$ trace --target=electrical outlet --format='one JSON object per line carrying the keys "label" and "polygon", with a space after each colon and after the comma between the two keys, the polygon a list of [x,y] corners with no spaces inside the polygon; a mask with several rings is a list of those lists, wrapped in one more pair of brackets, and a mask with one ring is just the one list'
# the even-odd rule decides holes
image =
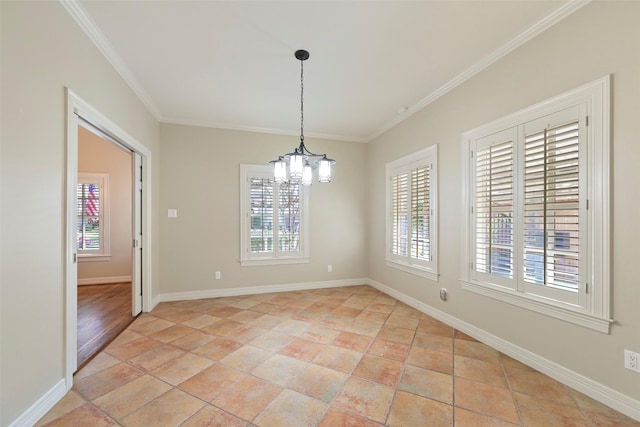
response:
{"label": "electrical outlet", "polygon": [[219,280],[220,278],[221,280],[221,273],[220,271],[216,271],[215,274],[215,279]]}
{"label": "electrical outlet", "polygon": [[447,299],[447,289],[443,288],[440,291],[440,299],[444,301],[448,300]]}
{"label": "electrical outlet", "polygon": [[629,369],[636,372],[640,373],[640,353],[636,353],[632,351],[624,349],[625,361],[625,368]]}
{"label": "electrical outlet", "polygon": [[331,273],[332,271],[332,265],[328,265],[327,268],[327,272]]}

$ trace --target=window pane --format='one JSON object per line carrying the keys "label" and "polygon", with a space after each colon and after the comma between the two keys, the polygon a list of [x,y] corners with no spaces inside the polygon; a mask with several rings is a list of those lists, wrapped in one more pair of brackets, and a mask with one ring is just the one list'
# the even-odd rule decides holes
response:
{"label": "window pane", "polygon": [[273,180],[261,178],[251,178],[250,183],[250,241],[251,245],[250,250],[253,253],[273,252],[273,204],[274,194],[273,189],[274,185]]}

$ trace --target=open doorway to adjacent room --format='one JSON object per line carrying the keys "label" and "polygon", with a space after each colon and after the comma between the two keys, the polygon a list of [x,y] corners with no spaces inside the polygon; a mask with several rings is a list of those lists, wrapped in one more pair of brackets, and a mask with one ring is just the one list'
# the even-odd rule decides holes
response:
{"label": "open doorway to adjacent room", "polygon": [[132,250],[134,189],[132,185],[133,179],[133,154],[130,150],[107,138],[89,123],[81,122],[78,126],[78,197],[77,222],[78,227],[77,302],[77,361],[79,369],[119,334],[135,319],[132,309],[132,283],[134,254]]}
{"label": "open doorway to adjacent room", "polygon": [[149,249],[151,226],[150,193],[144,184],[151,181],[151,153],[147,148],[67,88],[66,267],[66,359],[65,378],[68,389],[73,385],[73,374],[127,327],[143,309],[150,310],[150,284],[151,258]]}

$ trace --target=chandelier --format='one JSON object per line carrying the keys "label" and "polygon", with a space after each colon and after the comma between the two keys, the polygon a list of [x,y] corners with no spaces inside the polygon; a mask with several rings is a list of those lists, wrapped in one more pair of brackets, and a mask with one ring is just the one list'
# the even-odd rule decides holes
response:
{"label": "chandelier", "polygon": [[279,156],[277,160],[273,160],[268,162],[274,166],[274,177],[275,181],[280,183],[288,181],[295,183],[300,183],[305,186],[310,186],[312,182],[313,169],[318,169],[318,182],[331,182],[331,166],[337,162],[333,159],[327,158],[326,154],[314,154],[307,149],[304,144],[304,72],[303,67],[304,61],[309,58],[309,52],[305,50],[296,50],[295,57],[300,60],[301,68],[301,89],[300,108],[301,114],[300,145],[292,152],[285,154]]}

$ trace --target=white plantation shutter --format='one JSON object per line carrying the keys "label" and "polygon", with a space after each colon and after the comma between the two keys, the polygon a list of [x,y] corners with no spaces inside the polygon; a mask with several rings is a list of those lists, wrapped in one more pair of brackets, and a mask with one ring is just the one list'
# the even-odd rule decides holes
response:
{"label": "white plantation shutter", "polygon": [[391,178],[392,194],[392,254],[404,257],[408,256],[409,216],[409,182],[407,173],[395,175]]}
{"label": "white plantation shutter", "polygon": [[387,232],[387,265],[429,278],[437,281],[436,243],[435,234],[436,230],[435,201],[436,187],[435,183],[436,175],[437,146],[433,146],[390,163],[386,167],[388,183],[387,205],[388,209]]}
{"label": "white plantation shutter", "polygon": [[411,220],[412,228],[411,251],[411,257],[419,260],[430,261],[431,257],[431,247],[430,243],[431,237],[431,210],[430,187],[430,177],[431,165],[428,165],[416,168],[411,171]]}
{"label": "white plantation shutter", "polygon": [[[570,110],[558,115],[559,124],[553,124],[531,132],[535,125],[527,125],[525,130],[524,153],[525,158],[524,169],[524,280],[529,283],[569,291],[577,291],[580,283],[580,249],[581,243],[580,192],[580,129],[577,110]],[[554,120],[554,116],[546,120]],[[570,120],[566,118],[568,112]]]}
{"label": "white plantation shutter", "polygon": [[250,250],[253,253],[272,253],[273,249],[274,229],[273,225],[274,209],[274,181],[268,178],[252,177],[250,180]]}
{"label": "white plantation shutter", "polygon": [[474,208],[475,238],[475,260],[474,264],[476,272],[509,279],[513,278],[514,270],[514,231],[513,227],[514,209],[514,151],[513,130],[509,130],[483,139],[477,143],[474,155],[475,161],[475,204]]}
{"label": "white plantation shutter", "polygon": [[283,252],[296,252],[300,250],[300,197],[301,185],[288,182],[279,184],[278,226],[279,238],[279,250]]}

